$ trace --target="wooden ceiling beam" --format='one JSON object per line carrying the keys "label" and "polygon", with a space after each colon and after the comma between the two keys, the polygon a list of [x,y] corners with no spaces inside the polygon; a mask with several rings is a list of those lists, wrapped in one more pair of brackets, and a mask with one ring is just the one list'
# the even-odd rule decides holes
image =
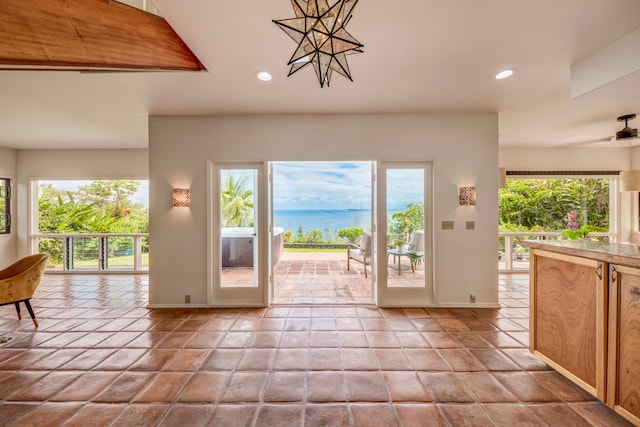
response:
{"label": "wooden ceiling beam", "polygon": [[155,71],[168,70],[201,71],[206,68],[163,18],[111,0],[1,0],[0,5],[0,69],[47,69],[85,71],[100,70]]}

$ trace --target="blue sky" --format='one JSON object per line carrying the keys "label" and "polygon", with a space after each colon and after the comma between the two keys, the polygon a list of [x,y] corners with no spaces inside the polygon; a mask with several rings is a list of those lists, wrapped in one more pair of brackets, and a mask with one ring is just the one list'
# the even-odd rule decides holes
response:
{"label": "blue sky", "polygon": [[[371,162],[277,162],[273,164],[274,180],[274,210],[284,210],[351,209],[369,209],[371,205]],[[389,177],[389,184],[388,188],[390,209],[404,209],[408,203],[422,200],[423,188],[422,171],[404,169],[402,170],[393,170]]]}

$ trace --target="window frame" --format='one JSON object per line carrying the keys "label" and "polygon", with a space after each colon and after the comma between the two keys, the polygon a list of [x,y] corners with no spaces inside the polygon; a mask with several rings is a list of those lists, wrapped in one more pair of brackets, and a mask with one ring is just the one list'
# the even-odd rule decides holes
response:
{"label": "window frame", "polygon": [[5,188],[4,195],[0,191],[0,196],[4,201],[4,212],[0,212],[0,217],[4,217],[4,221],[0,221],[0,235],[5,234],[11,234],[12,225],[11,204],[11,195],[12,191],[10,178],[0,177],[0,188]]}

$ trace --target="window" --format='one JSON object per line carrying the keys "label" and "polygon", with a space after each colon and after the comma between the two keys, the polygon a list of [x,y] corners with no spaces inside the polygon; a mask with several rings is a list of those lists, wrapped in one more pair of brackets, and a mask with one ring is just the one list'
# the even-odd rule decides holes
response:
{"label": "window", "polygon": [[9,234],[11,231],[11,207],[10,203],[11,199],[11,192],[10,179],[6,178],[0,178],[0,234]]}
{"label": "window", "polygon": [[609,178],[546,178],[542,179],[530,178],[507,179],[506,188],[501,189],[499,193],[499,211],[500,229],[504,232],[549,232],[564,231],[568,229],[592,228],[591,232],[608,232],[610,228],[610,186],[613,181]]}
{"label": "window", "polygon": [[[33,180],[32,185],[37,192],[37,211],[33,212],[32,231],[34,235],[31,247],[37,247],[38,252],[50,254],[48,266],[53,269],[99,271],[114,270],[142,270],[148,268],[149,245],[148,236],[148,181],[132,179],[118,180],[97,180]],[[40,234],[48,235],[43,238]]]}
{"label": "window", "polygon": [[614,235],[617,226],[609,221],[616,218],[615,207],[615,197],[609,189],[615,188],[615,180],[603,173],[587,178],[574,177],[560,178],[535,178],[536,175],[507,179],[505,188],[500,189],[498,201],[499,211],[499,270],[529,270],[529,247],[522,241],[541,239],[577,239],[589,236],[589,240],[609,241]]}

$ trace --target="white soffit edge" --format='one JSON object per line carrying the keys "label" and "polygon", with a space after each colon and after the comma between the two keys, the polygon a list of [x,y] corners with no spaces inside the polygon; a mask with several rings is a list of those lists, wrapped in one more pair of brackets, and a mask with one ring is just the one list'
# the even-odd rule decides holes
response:
{"label": "white soffit edge", "polygon": [[571,99],[575,99],[597,89],[640,70],[640,29],[632,32],[594,54],[576,63],[571,66]]}

